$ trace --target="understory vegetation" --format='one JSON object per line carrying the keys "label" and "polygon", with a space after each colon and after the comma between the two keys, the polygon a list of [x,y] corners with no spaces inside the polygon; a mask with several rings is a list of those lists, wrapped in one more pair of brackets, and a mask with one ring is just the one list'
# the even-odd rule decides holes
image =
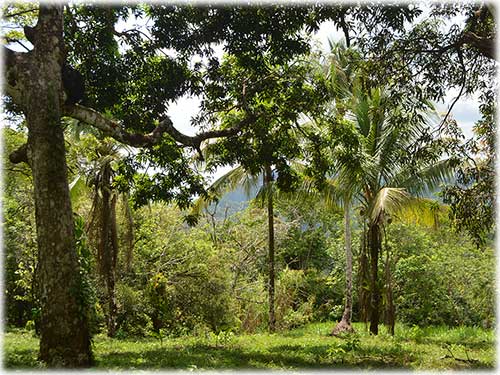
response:
{"label": "understory vegetation", "polygon": [[[96,263],[97,250],[83,230],[80,234],[80,262],[87,266],[85,297],[93,304],[90,313],[97,367],[112,368],[233,368],[288,368],[340,366],[426,368],[452,368],[489,367],[493,366],[494,286],[494,251],[492,247],[478,247],[467,237],[451,228],[446,210],[442,210],[433,227],[400,221],[387,224],[384,248],[390,250],[389,264],[383,251],[381,269],[391,268],[391,282],[397,322],[394,338],[385,330],[377,337],[369,336],[364,323],[355,323],[356,333],[342,338],[327,337],[336,322],[341,318],[344,306],[345,262],[343,239],[342,211],[329,208],[316,198],[298,199],[283,197],[275,201],[276,279],[275,309],[277,334],[268,336],[267,268],[266,263],[267,223],[266,214],[259,199],[237,202],[225,200],[206,208],[195,226],[187,225],[184,220],[189,211],[182,211],[172,205],[152,204],[130,212],[126,199],[117,201],[116,213],[117,241],[121,250],[117,254],[115,294],[115,339],[105,338],[108,331],[109,299]],[[6,367],[38,367],[36,360],[38,306],[33,287],[36,258],[36,243],[33,239],[32,217],[27,210],[25,215],[10,215],[4,238],[7,244],[6,273],[8,331],[4,342]],[[6,200],[8,210],[19,210],[20,205],[30,206],[29,187],[26,176],[17,173],[7,180],[16,186],[16,198]],[[86,227],[84,216],[92,220],[92,197],[95,191],[82,187],[73,200],[81,215],[76,217],[77,226]],[[362,232],[359,215],[353,211],[353,231],[354,275],[359,275]],[[359,305],[360,284],[355,277],[353,322],[362,321]],[[7,130],[5,140],[15,142],[19,134]],[[384,297],[382,304],[382,323],[385,318],[388,306]],[[385,297],[388,283],[382,278],[380,287]],[[133,253],[128,250],[133,233]],[[73,156],[82,151],[75,144]],[[235,211],[230,208],[243,205],[247,207]]]}

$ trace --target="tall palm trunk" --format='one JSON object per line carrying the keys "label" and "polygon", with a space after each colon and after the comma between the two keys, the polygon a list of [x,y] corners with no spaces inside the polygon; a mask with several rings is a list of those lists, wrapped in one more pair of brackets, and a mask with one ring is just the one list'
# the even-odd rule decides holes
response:
{"label": "tall palm trunk", "polygon": [[111,167],[108,163],[103,169],[102,178],[102,184],[100,188],[102,196],[101,209],[101,229],[99,237],[98,254],[101,275],[103,279],[107,294],[108,313],[107,320],[108,331],[107,333],[109,337],[114,337],[116,329],[116,315],[117,309],[115,297],[115,280],[117,253],[118,248],[116,224],[116,195],[112,196],[111,183]]}
{"label": "tall palm trunk", "polygon": [[134,221],[131,208],[128,199],[128,194],[122,194],[123,202],[124,212],[126,220],[126,228],[127,226],[125,237],[127,245],[126,249],[125,260],[125,270],[127,273],[130,272],[133,258],[134,240]]}
{"label": "tall palm trunk", "polygon": [[359,265],[358,278],[358,290],[359,304],[360,320],[367,324],[370,310],[370,302],[369,285],[370,281],[369,274],[369,265],[368,267],[369,258],[367,252],[368,242],[368,234],[366,230],[366,221],[367,220],[363,219],[363,228],[360,247],[360,254],[358,260]]}
{"label": "tall palm trunk", "polygon": [[378,262],[381,246],[381,237],[380,228],[378,223],[369,223],[369,236],[370,242],[369,246],[370,250],[370,291],[371,295],[370,302],[370,332],[376,336],[378,333],[378,327],[380,316],[380,298],[381,300],[380,291],[378,285]]}
{"label": "tall palm trunk", "polygon": [[388,328],[390,334],[394,336],[395,322],[395,308],[393,299],[392,280],[390,260],[387,255],[385,268],[386,286],[386,303],[385,320],[385,324]]}
{"label": "tall palm trunk", "polygon": [[344,222],[346,265],[346,279],[345,302],[344,310],[341,321],[335,326],[332,332],[332,335],[337,335],[343,332],[353,332],[354,330],[351,325],[352,311],[352,268],[353,264],[351,242],[351,234],[350,203],[348,199],[346,199],[344,209]]}
{"label": "tall palm trunk", "polygon": [[387,243],[387,238],[384,230],[385,241],[384,245],[386,253],[385,266],[385,283],[386,299],[385,320],[385,324],[388,328],[390,334],[394,336],[395,322],[395,309],[393,295],[392,280],[392,276],[391,267],[395,260],[391,259],[390,248]]}
{"label": "tall palm trunk", "polygon": [[270,165],[266,165],[264,175],[264,183],[267,199],[268,223],[268,244],[269,254],[268,262],[269,282],[268,286],[269,316],[269,321],[268,328],[270,332],[274,332],[276,327],[275,326],[275,262],[274,235],[274,221],[273,204],[272,183],[273,179]]}

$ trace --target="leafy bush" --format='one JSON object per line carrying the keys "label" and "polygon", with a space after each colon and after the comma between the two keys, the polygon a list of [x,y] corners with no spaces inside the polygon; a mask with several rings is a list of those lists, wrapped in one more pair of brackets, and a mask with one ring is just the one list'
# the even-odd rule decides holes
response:
{"label": "leafy bush", "polygon": [[319,320],[329,313],[331,308],[333,293],[327,282],[327,277],[320,274],[314,269],[306,271],[302,270],[292,270],[287,268],[281,272],[277,285],[276,294],[276,317],[279,328],[284,329],[294,328],[315,320]]}
{"label": "leafy bush", "polygon": [[464,325],[491,327],[494,321],[494,253],[492,248],[478,248],[465,236],[453,232],[445,226],[433,231],[426,230],[417,226],[392,225],[389,232],[391,248],[395,249],[398,259],[394,274],[394,293],[398,319],[403,322],[420,326],[439,325],[457,326]]}
{"label": "leafy bush", "polygon": [[150,319],[148,315],[149,306],[146,304],[143,292],[123,283],[116,283],[116,290],[117,314],[117,338],[124,337],[129,335],[134,336],[144,336],[151,327],[150,323]]}

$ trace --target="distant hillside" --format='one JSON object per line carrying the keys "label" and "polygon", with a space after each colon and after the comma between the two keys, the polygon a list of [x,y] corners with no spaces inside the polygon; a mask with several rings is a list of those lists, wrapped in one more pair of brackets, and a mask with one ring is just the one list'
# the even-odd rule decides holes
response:
{"label": "distant hillside", "polygon": [[[252,188],[249,195],[246,194],[243,187],[239,187],[234,190],[230,192],[225,194],[219,201],[217,208],[216,217],[218,219],[223,219],[226,214],[226,208],[228,216],[245,209],[249,205],[249,201],[255,198],[260,187],[256,186],[257,187]],[[212,211],[215,204],[211,204],[208,210]]]}
{"label": "distant hillside", "polygon": [[[220,200],[218,206],[216,216],[219,219],[223,219],[227,208],[228,208],[227,213],[228,216],[245,209],[249,205],[249,201],[255,198],[258,192],[260,185],[255,187],[251,188],[250,193],[247,195],[245,192],[243,187],[239,187],[234,190],[230,192],[225,194]],[[438,188],[423,194],[423,197],[426,198],[435,200],[440,203],[442,203],[442,199],[439,195],[442,189]],[[209,209],[213,211],[214,204],[211,204]],[[453,180],[448,183],[452,184]]]}

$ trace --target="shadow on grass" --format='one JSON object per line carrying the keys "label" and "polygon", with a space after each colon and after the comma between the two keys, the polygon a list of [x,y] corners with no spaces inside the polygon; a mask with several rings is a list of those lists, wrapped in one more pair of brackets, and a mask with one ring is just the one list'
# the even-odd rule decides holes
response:
{"label": "shadow on grass", "polygon": [[157,349],[141,352],[123,352],[106,354],[97,358],[97,366],[101,368],[122,368],[127,369],[150,368],[169,368],[173,369],[186,368],[209,369],[260,369],[267,368],[298,369],[311,368],[315,369],[336,368],[408,368],[411,357],[410,353],[388,353],[381,350],[370,349],[340,354],[329,354],[329,345],[310,346],[304,347],[300,345],[282,345],[271,348],[267,351],[250,351],[235,347],[218,348],[206,345],[194,345],[176,349],[172,348]]}
{"label": "shadow on grass", "polygon": [[[419,338],[412,340],[417,343],[422,344],[432,344],[440,346],[449,345],[459,345],[464,346],[470,349],[488,349],[494,346],[494,342],[489,341],[485,340],[480,341],[464,340],[451,339],[435,338],[430,337],[426,338]],[[412,341],[408,339],[407,341]]]}
{"label": "shadow on grass", "polygon": [[[138,340],[130,347],[126,347],[127,340],[116,346],[114,341],[105,340],[94,348],[96,359],[96,367],[102,369],[262,369],[270,368],[293,369],[406,369],[424,366],[454,369],[492,369],[492,364],[476,361],[467,363],[444,357],[445,352],[436,347],[436,352],[431,353],[414,347],[411,343],[421,340],[396,338],[392,343],[383,337],[377,339],[361,337],[358,346],[353,349],[348,349],[347,340],[322,340],[323,335],[319,334],[320,338],[317,342],[306,340],[286,340],[273,344],[273,340],[267,344],[233,343],[222,348],[202,342],[171,343],[161,347],[150,347],[151,339]],[[35,369],[41,366],[36,360],[38,347],[27,350],[26,346],[17,348],[7,346],[4,355],[4,366],[8,369]],[[465,348],[491,348],[492,344],[481,338],[460,341]],[[435,345],[457,342],[445,337],[432,337],[422,339]],[[457,358],[467,358],[461,348],[452,349]],[[293,336],[304,336],[307,332],[295,331]],[[477,358],[474,353],[469,353],[471,358]]]}
{"label": "shadow on grass", "polygon": [[[293,345],[282,345],[260,350],[244,349],[236,346],[222,347],[200,344],[183,346],[158,348],[153,350],[135,351],[124,351],[102,354],[96,353],[96,360],[95,367],[103,369],[231,369],[261,369],[270,368],[293,369],[325,369],[329,368],[382,369],[407,369],[413,367],[418,359],[412,351],[401,347],[379,347],[362,345],[354,351],[333,353],[330,345],[315,345],[311,346]],[[36,360],[36,351],[25,349],[4,353],[4,366],[8,369],[28,369],[39,368],[40,364]],[[451,359],[445,359],[449,367],[457,369],[487,369],[492,367],[481,362],[466,363],[456,362]]]}

